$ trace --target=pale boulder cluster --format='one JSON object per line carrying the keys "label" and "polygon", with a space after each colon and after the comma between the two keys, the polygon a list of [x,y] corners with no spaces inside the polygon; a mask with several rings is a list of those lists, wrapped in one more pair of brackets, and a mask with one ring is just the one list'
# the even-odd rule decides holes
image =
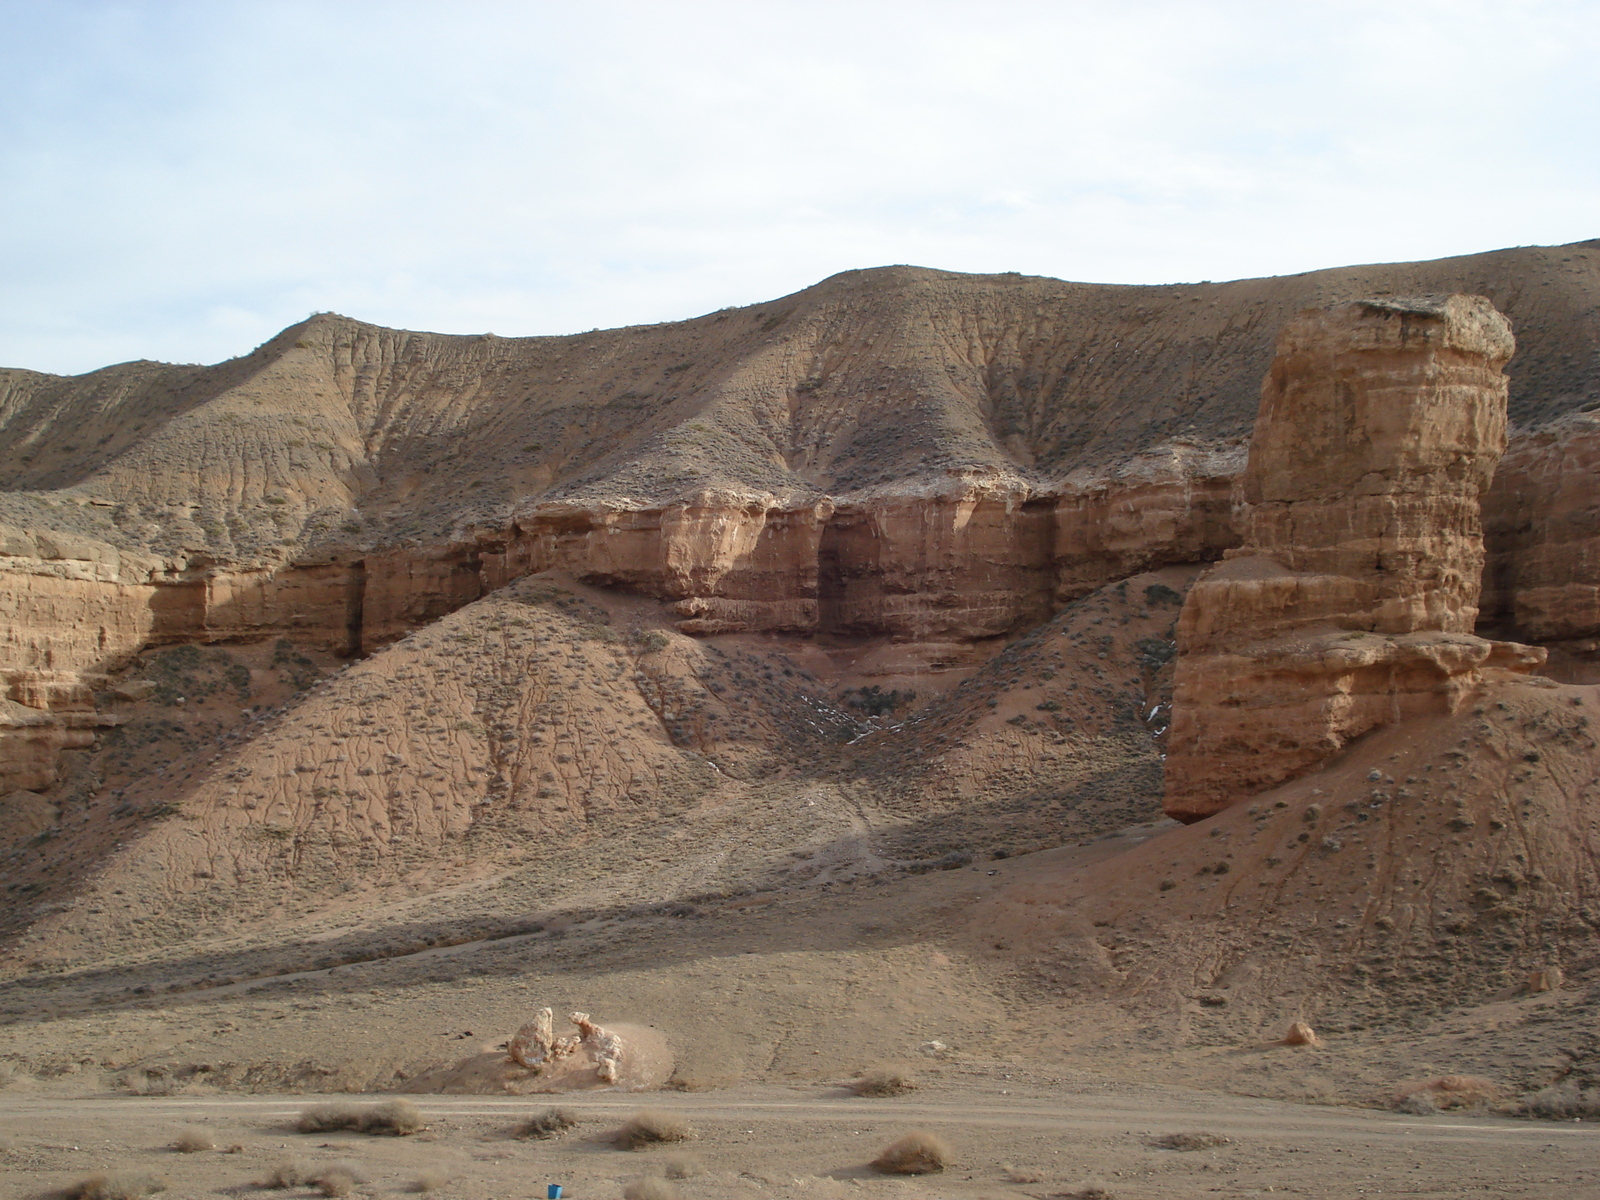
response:
{"label": "pale boulder cluster", "polygon": [[538,1074],[557,1062],[583,1052],[593,1060],[598,1078],[605,1083],[617,1082],[627,1044],[619,1035],[592,1022],[588,1013],[572,1011],[568,1020],[577,1027],[578,1033],[556,1037],[553,1009],[546,1007],[539,1010],[534,1019],[520,1027],[506,1047],[509,1060]]}

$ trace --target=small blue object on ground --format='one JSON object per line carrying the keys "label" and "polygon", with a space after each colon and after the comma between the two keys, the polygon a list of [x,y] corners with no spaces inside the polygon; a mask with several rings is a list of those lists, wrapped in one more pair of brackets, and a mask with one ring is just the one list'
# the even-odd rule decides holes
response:
{"label": "small blue object on ground", "polygon": [[547,1187],[547,1200],[561,1200],[563,1190],[563,1186],[559,1184],[549,1184]]}

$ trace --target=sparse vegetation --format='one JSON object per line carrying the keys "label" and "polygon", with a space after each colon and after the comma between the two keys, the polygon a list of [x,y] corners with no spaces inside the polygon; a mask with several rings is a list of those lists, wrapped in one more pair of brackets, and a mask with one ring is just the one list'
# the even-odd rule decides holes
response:
{"label": "sparse vegetation", "polygon": [[512,1136],[527,1139],[545,1139],[557,1137],[575,1127],[578,1123],[577,1117],[571,1110],[560,1107],[551,1107],[516,1127]]}
{"label": "sparse vegetation", "polygon": [[902,1095],[915,1089],[916,1083],[906,1074],[892,1067],[880,1066],[868,1070],[848,1085],[850,1091],[859,1096],[868,1097],[888,1097]]}
{"label": "sparse vegetation", "polygon": [[1447,1075],[1404,1087],[1397,1091],[1394,1101],[1396,1107],[1409,1103],[1413,1106],[1410,1111],[1429,1104],[1436,1110],[1472,1108],[1487,1104],[1500,1098],[1504,1092],[1498,1085],[1483,1077],[1467,1075]]}
{"label": "sparse vegetation", "polygon": [[943,1141],[931,1133],[921,1130],[914,1130],[891,1142],[870,1165],[875,1169],[885,1173],[908,1175],[918,1175],[941,1172],[952,1162],[951,1152]]}
{"label": "sparse vegetation", "polygon": [[256,1185],[265,1189],[283,1189],[299,1187],[309,1182],[310,1171],[302,1162],[292,1160],[279,1163]]}
{"label": "sparse vegetation", "polygon": [[203,1130],[189,1129],[180,1132],[170,1147],[174,1152],[187,1154],[207,1151],[215,1149],[215,1143],[210,1134]]}
{"label": "sparse vegetation", "polygon": [[1002,1164],[1001,1168],[1002,1176],[1006,1182],[1016,1184],[1036,1184],[1044,1181],[1045,1177],[1043,1172],[1034,1168],[1020,1168],[1007,1164]]}
{"label": "sparse vegetation", "polygon": [[895,689],[885,692],[877,685],[869,685],[858,688],[846,690],[841,697],[845,705],[871,716],[883,716],[913,702],[916,697],[916,691],[908,689],[903,691]]}
{"label": "sparse vegetation", "polygon": [[1233,1140],[1223,1134],[1203,1132],[1183,1132],[1164,1135],[1151,1140],[1150,1145],[1157,1148],[1185,1152],[1197,1151],[1216,1148],[1231,1144]]}
{"label": "sparse vegetation", "polygon": [[1594,1087],[1585,1088],[1575,1080],[1568,1080],[1544,1088],[1527,1096],[1516,1106],[1516,1110],[1523,1115],[1549,1120],[1600,1120],[1600,1088]]}
{"label": "sparse vegetation", "polygon": [[65,1189],[61,1194],[67,1200],[138,1200],[142,1197],[166,1190],[168,1185],[165,1177],[133,1171],[96,1172]]}
{"label": "sparse vegetation", "polygon": [[654,1177],[644,1177],[628,1181],[623,1188],[623,1200],[680,1200],[682,1194],[680,1189],[673,1183],[665,1179]]}
{"label": "sparse vegetation", "polygon": [[660,1164],[666,1179],[683,1180],[694,1178],[703,1174],[705,1170],[703,1161],[696,1155],[679,1153],[665,1157]]}
{"label": "sparse vegetation", "polygon": [[421,1113],[411,1101],[400,1099],[367,1106],[344,1103],[331,1103],[314,1106],[303,1111],[299,1118],[297,1127],[300,1133],[313,1133],[349,1130],[373,1135],[408,1136],[421,1131],[426,1126]]}
{"label": "sparse vegetation", "polygon": [[316,1188],[319,1193],[326,1197],[344,1197],[349,1195],[357,1185],[369,1183],[369,1176],[360,1165],[349,1160],[339,1160],[321,1165],[311,1171],[306,1181]]}
{"label": "sparse vegetation", "polygon": [[674,1143],[692,1139],[697,1136],[694,1130],[683,1120],[669,1114],[642,1111],[637,1113],[620,1127],[612,1137],[619,1150],[638,1150],[652,1145]]}

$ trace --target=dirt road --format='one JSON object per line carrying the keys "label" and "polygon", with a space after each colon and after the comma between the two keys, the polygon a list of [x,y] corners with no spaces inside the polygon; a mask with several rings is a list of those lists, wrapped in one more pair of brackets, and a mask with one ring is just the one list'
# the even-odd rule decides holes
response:
{"label": "dirt road", "polygon": [[[174,1197],[232,1194],[285,1160],[355,1159],[365,1167],[372,1195],[443,1182],[442,1195],[472,1200],[532,1195],[547,1182],[562,1182],[575,1200],[610,1200],[632,1177],[664,1173],[673,1157],[697,1175],[679,1185],[686,1195],[710,1197],[885,1195],[975,1197],[1071,1195],[1096,1186],[1122,1198],[1267,1195],[1452,1197],[1463,1196],[1600,1197],[1600,1128],[1441,1115],[1422,1118],[1347,1109],[1310,1107],[1157,1088],[1023,1089],[1023,1094],[951,1087],[889,1100],[858,1100],[840,1089],[751,1087],[706,1094],[586,1094],[547,1098],[573,1111],[580,1123],[569,1136],[552,1142],[519,1142],[508,1131],[544,1104],[544,1098],[416,1097],[429,1131],[408,1139],[294,1134],[294,1118],[318,1097],[232,1095],[132,1098],[107,1095],[6,1094],[0,1127],[7,1139],[0,1174],[10,1196],[34,1196],[99,1169],[131,1168],[168,1175]],[[865,1165],[887,1141],[913,1127],[931,1131],[952,1147],[952,1166],[942,1174],[906,1180],[881,1176]],[[606,1134],[641,1108],[680,1117],[699,1135],[683,1146],[627,1154],[611,1148]],[[1158,1148],[1157,1139],[1176,1133],[1218,1134],[1221,1144],[1190,1152]],[[181,1155],[166,1148],[184,1129],[207,1134],[218,1149]]]}

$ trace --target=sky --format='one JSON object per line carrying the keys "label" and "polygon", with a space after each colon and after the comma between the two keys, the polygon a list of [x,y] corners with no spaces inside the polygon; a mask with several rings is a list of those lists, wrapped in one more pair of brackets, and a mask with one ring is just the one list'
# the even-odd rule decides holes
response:
{"label": "sky", "polygon": [[674,320],[789,294],[842,270],[896,263],[1126,284],[1232,279],[1367,262],[1411,260],[1600,237],[1600,10],[1598,0],[1057,0],[903,0],[714,0],[184,2],[0,1],[0,365],[71,374],[134,358],[210,363],[240,354],[317,310],[402,328],[522,336]]}

